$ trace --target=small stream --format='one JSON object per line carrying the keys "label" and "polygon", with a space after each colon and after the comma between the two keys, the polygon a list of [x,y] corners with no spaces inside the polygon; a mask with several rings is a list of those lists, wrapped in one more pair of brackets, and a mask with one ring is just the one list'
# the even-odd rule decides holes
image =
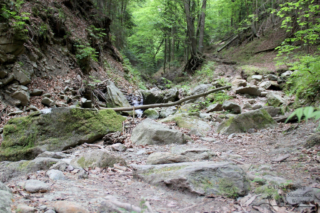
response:
{"label": "small stream", "polygon": [[[128,99],[130,104],[133,106],[138,106],[143,105],[143,98],[141,97],[131,95],[126,98]],[[139,109],[135,110],[135,113],[136,117],[141,118],[143,114],[143,110],[142,109]]]}

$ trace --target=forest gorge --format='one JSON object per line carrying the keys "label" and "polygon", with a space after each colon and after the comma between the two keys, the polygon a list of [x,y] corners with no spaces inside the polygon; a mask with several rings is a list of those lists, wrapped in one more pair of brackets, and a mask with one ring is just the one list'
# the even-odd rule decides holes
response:
{"label": "forest gorge", "polygon": [[314,0],[111,0],[0,0],[0,213],[20,212],[68,213],[181,212],[213,213],[240,212],[316,213],[320,211],[320,108],[320,57],[319,53],[320,17],[320,0]]}

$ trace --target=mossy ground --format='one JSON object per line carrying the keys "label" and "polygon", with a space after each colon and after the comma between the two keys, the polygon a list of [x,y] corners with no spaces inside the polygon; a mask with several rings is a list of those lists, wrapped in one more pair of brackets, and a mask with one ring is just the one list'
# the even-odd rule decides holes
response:
{"label": "mossy ground", "polygon": [[123,122],[125,118],[117,114],[112,110],[104,110],[98,111],[80,109],[76,108],[77,109],[60,109],[55,112],[48,114],[44,114],[38,117],[30,116],[11,119],[4,127],[4,139],[1,145],[0,152],[0,160],[9,160],[30,159],[34,158],[33,153],[36,154],[35,147],[40,146],[45,146],[44,148],[51,151],[60,151],[64,148],[86,142],[92,142],[102,137],[109,132],[121,131]]}

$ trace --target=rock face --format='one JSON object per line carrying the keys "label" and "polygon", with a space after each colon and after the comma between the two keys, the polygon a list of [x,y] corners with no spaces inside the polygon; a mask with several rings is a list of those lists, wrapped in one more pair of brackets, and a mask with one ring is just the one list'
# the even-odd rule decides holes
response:
{"label": "rock face", "polygon": [[241,107],[239,105],[229,101],[225,101],[222,106],[223,109],[232,112],[230,113],[241,114]]}
{"label": "rock face", "polygon": [[242,114],[234,117],[232,117],[228,120],[220,124],[218,128],[218,132],[222,134],[228,134],[246,132],[250,129],[254,128],[255,129],[261,129],[271,127],[275,127],[276,123],[272,118],[267,111],[263,109],[258,109],[260,110],[256,110],[245,113]]}
{"label": "rock face", "polygon": [[111,108],[116,107],[129,107],[131,106],[126,98],[122,92],[115,86],[113,82],[109,81],[107,81],[107,85],[108,85],[106,94],[105,95],[107,106],[107,107]]}
{"label": "rock face", "polygon": [[126,164],[125,160],[119,157],[113,155],[105,151],[99,150],[91,150],[93,151],[86,152],[75,158],[71,161],[71,165],[75,167],[79,167],[84,168],[93,167],[91,168],[98,167],[102,168],[109,167],[113,167],[114,164],[117,164],[126,165]]}
{"label": "rock face", "polygon": [[146,119],[134,128],[133,130],[131,139],[134,144],[141,145],[145,145],[150,144],[148,145],[159,144],[168,144],[175,143],[182,144],[187,142],[188,137],[179,131],[171,129],[168,127],[162,124],[153,121],[149,119]]}
{"label": "rock face", "polygon": [[143,97],[144,103],[145,104],[163,103],[167,103],[170,101],[172,101],[173,102],[178,100],[179,98],[178,97],[179,93],[177,89],[173,89],[162,91],[155,89],[150,89],[152,90],[141,91]]}
{"label": "rock face", "polygon": [[201,120],[200,118],[193,116],[189,116],[185,114],[175,114],[175,115],[167,117],[166,119],[161,120],[161,122],[170,122],[175,121],[179,127],[188,129],[192,131],[193,131],[193,133],[199,134],[204,136],[205,135],[211,130],[211,126],[206,122]]}
{"label": "rock face", "polygon": [[25,175],[29,173],[34,172],[41,170],[47,170],[53,165],[54,165],[59,162],[59,160],[51,158],[37,158],[31,161],[26,161],[12,162],[6,161],[0,162],[0,181],[6,182],[7,181],[14,177],[18,176],[19,175]]}
{"label": "rock face", "polygon": [[32,159],[39,154],[45,151],[60,151],[84,143],[91,143],[107,134],[111,132],[121,131],[122,127],[122,123],[125,119],[121,116],[116,114],[113,110],[102,110],[98,112],[93,110],[89,110],[76,108],[53,108],[50,113],[44,114],[36,113],[26,117],[15,118],[8,121],[7,125],[4,126],[4,138],[0,150],[0,161],[10,160],[11,161],[15,161],[23,159],[28,160]]}
{"label": "rock face", "polygon": [[132,165],[134,172],[134,178],[137,178],[154,185],[166,186],[175,190],[181,190],[200,195],[222,195],[230,197],[236,197],[246,195],[249,189],[249,183],[244,172],[240,167],[224,162],[217,163],[211,162],[193,162],[191,163],[184,163],[160,165],[153,166],[145,165]]}

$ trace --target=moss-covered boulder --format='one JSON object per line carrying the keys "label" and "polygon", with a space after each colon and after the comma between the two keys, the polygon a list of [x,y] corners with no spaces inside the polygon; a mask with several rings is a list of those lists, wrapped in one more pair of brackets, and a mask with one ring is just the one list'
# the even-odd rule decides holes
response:
{"label": "moss-covered boulder", "polygon": [[158,119],[159,117],[159,112],[157,110],[153,109],[148,109],[144,111],[143,116],[151,119]]}
{"label": "moss-covered boulder", "polygon": [[318,132],[314,134],[313,134],[307,138],[307,140],[305,144],[304,145],[305,148],[311,148],[317,145],[320,145],[320,133]]}
{"label": "moss-covered boulder", "polygon": [[250,129],[254,128],[255,129],[261,129],[271,127],[273,127],[277,124],[274,120],[265,109],[258,109],[260,110],[256,110],[241,114],[241,115],[236,116],[229,119],[220,124],[218,128],[218,132],[222,134],[226,134],[239,133],[246,132]]}
{"label": "moss-covered boulder", "polygon": [[246,195],[249,190],[249,183],[247,179],[246,174],[239,166],[224,162],[215,163],[217,162],[191,162],[189,163],[163,164],[164,165],[131,165],[133,169],[133,176],[146,182],[158,186],[168,187],[174,190],[180,190],[199,195],[220,195],[234,198],[240,196]]}
{"label": "moss-covered boulder", "polygon": [[39,154],[45,151],[60,151],[85,143],[91,143],[101,138],[108,133],[112,132],[121,131],[123,122],[125,118],[117,114],[112,110],[106,110],[96,111],[87,109],[73,108],[55,108],[50,111],[52,112],[46,114],[36,113],[26,117],[20,117],[9,120],[3,131],[4,139],[1,145],[0,152],[0,161],[10,160],[8,161],[27,160],[33,159]]}
{"label": "moss-covered boulder", "polygon": [[120,157],[113,155],[108,152],[100,150],[92,150],[94,151],[89,151],[82,154],[76,158],[71,161],[71,165],[75,166],[76,167],[87,168],[91,167],[92,168],[97,167],[102,168],[109,167],[113,167],[114,164],[120,164],[124,166],[126,166],[126,164],[125,160]]}

